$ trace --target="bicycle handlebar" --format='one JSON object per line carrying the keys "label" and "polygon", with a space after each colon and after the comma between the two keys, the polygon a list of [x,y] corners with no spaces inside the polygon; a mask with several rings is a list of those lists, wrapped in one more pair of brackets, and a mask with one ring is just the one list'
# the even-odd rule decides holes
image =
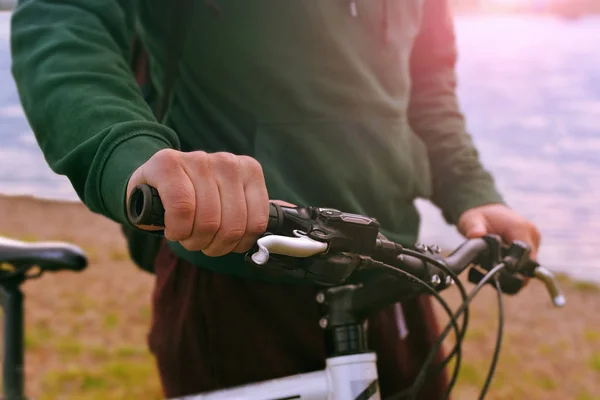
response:
{"label": "bicycle handlebar", "polygon": [[[389,305],[425,294],[433,295],[448,314],[450,321],[431,350],[411,388],[398,394],[416,395],[424,383],[437,351],[450,330],[454,329],[457,339],[453,350],[436,369],[440,372],[456,354],[456,361],[452,378],[446,391],[446,398],[454,386],[460,366],[461,346],[467,328],[469,304],[484,285],[491,284],[498,293],[499,329],[493,359],[480,398],[484,398],[494,373],[501,342],[503,319],[502,293],[515,294],[525,286],[528,278],[536,278],[544,283],[555,306],[564,307],[565,300],[552,273],[529,258],[529,245],[516,241],[505,246],[500,237],[493,235],[468,240],[444,258],[439,247],[418,245],[413,249],[391,241],[381,235],[379,221],[362,215],[351,214],[328,208],[306,207],[292,208],[271,204],[267,231],[246,256],[246,262],[273,272],[307,280],[328,287],[317,296],[317,302],[326,304],[327,313],[319,322],[320,326],[329,330],[331,337],[339,337],[341,345],[335,349],[335,354],[343,354],[352,347],[347,340],[347,328],[359,326],[373,313]],[[142,185],[135,188],[129,200],[128,211],[130,223],[140,226],[164,226],[164,209],[158,192],[152,187]],[[438,292],[455,283],[463,302],[457,313],[453,313]],[[362,270],[377,270],[387,272],[370,276],[367,282],[348,284],[351,275]],[[477,285],[468,296],[458,275],[470,266],[468,280]],[[457,319],[463,314],[462,328],[458,327]]]}
{"label": "bicycle handlebar", "polygon": [[[458,275],[471,265],[476,264],[488,271],[503,261],[507,266],[498,276],[503,293],[516,294],[524,285],[528,277],[540,279],[546,286],[555,305],[562,306],[565,302],[552,273],[529,259],[529,246],[520,242],[514,242],[508,247],[502,247],[502,240],[494,235],[468,240],[446,257],[441,257],[439,249],[420,245],[414,250],[387,240],[379,232],[380,224],[374,219],[360,215],[341,212],[335,209],[314,207],[294,208],[281,206],[271,203],[267,233],[257,241],[254,253],[247,256],[247,261],[257,266],[280,273],[312,280],[317,283],[328,285],[342,284],[355,271],[370,268],[381,268],[381,264],[401,269],[441,290],[450,286],[453,282],[443,266]],[[147,185],[138,185],[131,194],[128,207],[129,220],[132,224],[140,226],[164,226],[164,209],[157,190]],[[477,284],[485,274],[473,267],[469,273],[469,280]]]}

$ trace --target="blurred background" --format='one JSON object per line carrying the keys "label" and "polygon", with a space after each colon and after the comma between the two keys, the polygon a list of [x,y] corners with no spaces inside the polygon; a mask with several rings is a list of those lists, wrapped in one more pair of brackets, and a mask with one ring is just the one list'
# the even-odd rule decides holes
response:
{"label": "blurred background", "polygon": [[[458,69],[460,101],[484,165],[493,173],[508,203],[538,224],[544,238],[539,261],[561,274],[561,279],[569,301],[568,309],[552,311],[545,294],[536,283],[522,296],[508,299],[506,338],[497,377],[488,399],[600,399],[600,244],[600,0],[454,0],[459,57]],[[130,266],[117,226],[87,212],[79,203],[67,179],[54,174],[47,166],[24,117],[10,72],[9,25],[12,0],[0,0],[0,51],[0,195],[0,234],[27,240],[50,239],[72,240],[90,252],[93,266],[81,276],[47,277],[27,284],[27,365],[28,389],[39,398],[160,398],[153,362],[145,347],[145,333],[150,319],[149,302],[153,279]],[[496,308],[493,293],[477,304],[456,398],[474,399],[489,364],[495,329]],[[444,223],[438,210],[426,201],[418,202],[423,217],[422,240],[449,248],[461,242],[456,230]],[[66,201],[61,203],[37,198]]]}

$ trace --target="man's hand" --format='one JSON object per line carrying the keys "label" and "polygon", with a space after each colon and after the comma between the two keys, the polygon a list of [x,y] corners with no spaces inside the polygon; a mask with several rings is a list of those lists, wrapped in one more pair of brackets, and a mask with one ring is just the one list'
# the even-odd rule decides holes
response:
{"label": "man's hand", "polygon": [[464,212],[460,217],[457,226],[458,230],[467,238],[481,237],[487,234],[496,234],[502,237],[503,241],[510,242],[518,240],[525,242],[531,247],[530,257],[535,260],[537,256],[541,238],[540,233],[534,224],[503,204],[489,204],[470,209]]}
{"label": "man's hand", "polygon": [[165,236],[168,240],[179,241],[184,248],[193,251],[202,251],[209,256],[220,256],[232,252],[244,252],[251,248],[259,236],[266,231],[269,213],[269,199],[261,166],[255,159],[223,152],[210,154],[200,151],[186,153],[168,149],[160,151],[134,172],[129,181],[127,191],[127,199],[135,186],[145,183],[154,187],[158,190],[165,209]]}

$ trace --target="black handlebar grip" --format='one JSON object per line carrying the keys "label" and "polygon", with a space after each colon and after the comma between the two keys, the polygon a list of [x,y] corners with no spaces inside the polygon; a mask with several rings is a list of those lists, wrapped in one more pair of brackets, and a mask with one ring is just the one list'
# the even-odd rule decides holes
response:
{"label": "black handlebar grip", "polygon": [[284,219],[282,207],[274,203],[270,203],[269,215],[269,219],[267,228],[267,232],[274,234],[280,234],[282,229]]}
{"label": "black handlebar grip", "polygon": [[[129,198],[128,215],[130,222],[135,225],[144,225],[164,227],[164,208],[158,192],[155,188],[146,184],[142,184],[135,187]],[[269,216],[267,231],[274,234],[280,233],[282,228],[284,219],[282,207],[274,203],[270,203]]]}
{"label": "black handlebar grip", "polygon": [[128,216],[131,223],[135,225],[143,225],[164,227],[164,208],[158,192],[155,188],[146,184],[142,184],[137,186],[136,186],[130,195],[128,209]]}

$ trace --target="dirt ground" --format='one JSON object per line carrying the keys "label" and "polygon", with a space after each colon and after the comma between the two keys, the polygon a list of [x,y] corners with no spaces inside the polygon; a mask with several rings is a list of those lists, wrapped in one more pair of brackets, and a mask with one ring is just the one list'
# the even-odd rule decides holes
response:
{"label": "dirt ground", "polygon": [[[150,296],[153,282],[152,276],[136,269],[128,259],[123,239],[117,225],[90,212],[81,204],[46,201],[24,197],[0,197],[0,235],[28,241],[39,240],[61,240],[73,242],[83,248],[90,256],[90,266],[84,273],[68,273],[48,274],[24,285],[26,300],[26,373],[28,394],[34,399],[100,399],[161,398],[160,387],[153,360],[146,348],[146,334],[150,319]],[[518,296],[505,298],[505,325],[503,347],[495,379],[487,399],[562,399],[585,400],[600,399],[600,289],[596,286],[562,277],[561,284],[568,301],[566,308],[554,309],[541,285],[534,281]],[[476,400],[491,358],[497,323],[497,309],[495,293],[490,289],[484,291],[471,309],[470,327],[464,347],[462,372],[453,399]],[[443,295],[455,305],[458,297],[453,290]]]}

